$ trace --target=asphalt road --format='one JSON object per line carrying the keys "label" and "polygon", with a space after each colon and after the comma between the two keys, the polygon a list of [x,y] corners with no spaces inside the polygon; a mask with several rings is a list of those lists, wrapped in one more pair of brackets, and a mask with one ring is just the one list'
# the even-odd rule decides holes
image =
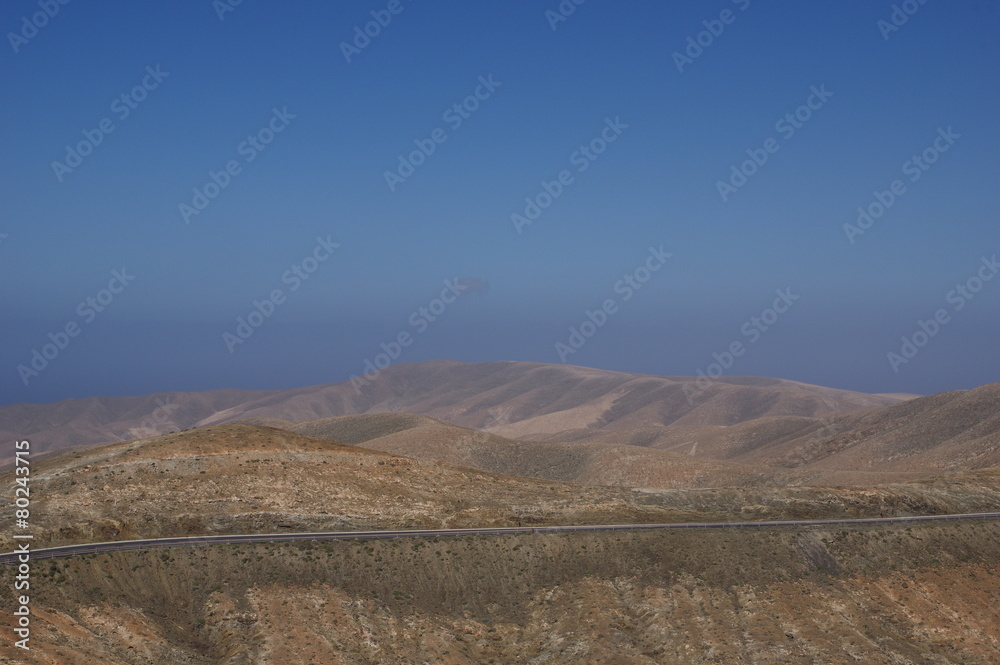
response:
{"label": "asphalt road", "polygon": [[[696,523],[513,527],[454,529],[364,531],[272,534],[242,534],[129,540],[71,545],[31,550],[30,560],[128,550],[221,544],[307,541],[447,537],[454,536],[553,533],[580,531],[631,531],[661,529],[738,529],[836,526],[956,520],[1000,519],[1000,512],[946,515],[849,519],[780,521]],[[0,564],[17,563],[23,552],[11,552],[0,555]],[[17,540],[17,544],[32,543],[32,540]]]}

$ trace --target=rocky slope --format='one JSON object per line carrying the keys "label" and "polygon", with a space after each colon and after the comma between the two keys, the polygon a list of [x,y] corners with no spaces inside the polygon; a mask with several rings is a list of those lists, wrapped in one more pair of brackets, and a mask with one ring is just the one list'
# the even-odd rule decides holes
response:
{"label": "rocky slope", "polygon": [[[1000,526],[994,523],[764,532],[671,532],[540,535],[288,545],[225,546],[122,553],[52,561],[39,565],[31,652],[0,644],[0,660],[11,665],[209,665],[371,665],[440,663],[446,665],[537,664],[692,665],[699,663],[771,663],[992,665],[1000,660]],[[9,586],[0,589],[0,603],[10,603]]]}

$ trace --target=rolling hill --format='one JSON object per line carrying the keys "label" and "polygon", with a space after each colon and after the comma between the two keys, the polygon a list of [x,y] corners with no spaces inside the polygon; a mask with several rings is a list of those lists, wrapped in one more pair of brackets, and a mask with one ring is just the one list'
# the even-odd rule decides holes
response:
{"label": "rolling hill", "polygon": [[[566,482],[563,470],[541,477],[501,473],[426,458],[417,459],[261,425],[225,424],[82,450],[69,451],[34,462],[32,476],[32,521],[37,545],[182,535],[277,532],[547,524],[696,521],[778,518],[902,515],[991,511],[1000,505],[1000,469],[938,475],[907,482],[872,484],[861,487],[785,486],[765,477],[756,483],[749,481],[750,470],[732,470],[730,487],[718,487],[707,481],[702,489],[686,478],[688,467],[678,472],[690,489],[612,487],[593,484],[593,468],[583,463],[575,468],[583,483]],[[411,430],[417,440],[430,428],[430,438],[484,434],[451,426],[439,433],[437,422],[417,417],[420,424],[361,443],[390,443]],[[373,433],[365,416],[303,427]],[[517,450],[496,455],[497,467],[537,464],[540,456],[519,464]],[[13,485],[13,469],[0,473],[0,481]],[[561,463],[560,452],[547,453]],[[724,463],[695,460],[698,465]]]}
{"label": "rolling hill", "polygon": [[454,425],[425,416],[401,413],[376,413],[334,417],[294,423],[277,419],[236,421],[280,428],[313,437],[332,440],[399,455],[505,474],[595,485],[665,489],[725,487],[825,486],[869,486],[879,483],[913,481],[930,475],[911,472],[891,473],[801,469],[780,469],[698,457],[660,449],[608,442],[581,441],[570,443],[517,440]]}
{"label": "rolling hill", "polygon": [[512,438],[547,438],[569,431],[623,431],[643,428],[729,426],[756,419],[792,417],[821,418],[899,403],[904,396],[873,395],[814,386],[792,381],[747,377],[722,377],[702,389],[692,377],[665,377],[538,363],[434,361],[393,365],[368,379],[292,389],[264,391],[217,390],[191,393],[172,392],[136,397],[96,397],[45,404],[15,404],[0,407],[0,438],[30,438],[36,453],[131,439],[235,420],[270,418],[298,421],[372,412],[411,412]]}
{"label": "rolling hill", "polygon": [[[530,662],[568,665],[583,662],[628,664],[726,662],[994,663],[1000,655],[996,634],[1000,593],[1000,525],[990,522],[743,530],[575,533],[284,544],[245,544],[130,551],[33,562],[31,652],[0,641],[0,660],[16,665],[169,663],[243,665],[274,663],[434,663],[472,665]],[[176,535],[293,530],[828,517],[981,511],[1000,504],[1000,469],[947,474],[919,482],[854,489],[760,488],[641,491],[521,478],[401,457],[359,446],[427,428],[461,429],[421,416],[390,414],[341,418],[297,425],[318,434],[340,432],[353,446],[263,425],[225,424],[49,456],[33,465],[32,533],[35,547],[65,543]],[[1,586],[0,604],[15,608],[14,585]],[[5,471],[0,480],[10,486],[15,474]]]}
{"label": "rolling hill", "polygon": [[650,427],[628,430],[579,430],[561,433],[557,440],[615,445],[623,443],[685,453],[704,459],[724,460],[754,467],[820,470],[897,472],[929,472],[984,468],[1000,466],[1000,386],[998,382],[966,391],[955,391],[917,398],[890,406],[823,419],[804,417],[766,417],[729,426],[677,427]]}

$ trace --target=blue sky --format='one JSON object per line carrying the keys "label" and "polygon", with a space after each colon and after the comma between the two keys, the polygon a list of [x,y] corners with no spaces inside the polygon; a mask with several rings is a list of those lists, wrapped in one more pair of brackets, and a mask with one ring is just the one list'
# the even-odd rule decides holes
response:
{"label": "blue sky", "polygon": [[[971,387],[999,379],[1000,283],[986,261],[1000,251],[997,223],[997,5],[979,0],[902,2],[892,30],[892,2],[585,2],[552,27],[560,2],[461,3],[390,2],[243,2],[219,17],[218,2],[69,2],[33,32],[40,3],[14,0],[0,9],[3,155],[0,165],[0,293],[4,322],[0,346],[0,403],[43,402],[73,397],[219,388],[279,388],[346,380],[403,333],[411,335],[394,360],[561,360],[578,365],[670,375],[705,373],[737,341],[744,345],[724,374],[773,376],[872,392],[930,392]],[[530,224],[514,224],[517,215],[565,170],[568,184]],[[851,236],[844,229],[896,182],[902,192],[868,228]],[[617,286],[661,246],[671,255],[636,291]],[[418,147],[417,141],[435,150],[390,190],[385,175]],[[239,343],[238,317],[247,318],[277,288],[281,302]],[[718,186],[754,154],[768,159],[724,196]],[[390,20],[347,60],[341,47],[374,19]],[[214,174],[225,185],[197,215],[183,215]],[[67,171],[67,148],[95,140],[92,151]],[[689,48],[689,38],[706,44],[679,70],[675,53]],[[307,259],[314,272],[297,283],[285,273]],[[610,299],[612,311],[600,327],[585,324]],[[105,293],[114,269],[135,277]],[[779,288],[798,298],[770,313]],[[457,280],[460,296],[440,300],[446,280]],[[316,260],[317,237],[340,246]],[[775,123],[798,111],[794,134]],[[106,306],[89,316],[86,298],[104,298]],[[933,165],[909,162],[927,150]],[[942,309],[947,322],[927,324]]]}

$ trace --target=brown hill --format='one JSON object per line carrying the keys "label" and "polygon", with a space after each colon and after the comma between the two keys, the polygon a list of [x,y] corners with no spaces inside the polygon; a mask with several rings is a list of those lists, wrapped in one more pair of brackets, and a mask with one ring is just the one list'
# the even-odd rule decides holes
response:
{"label": "brown hill", "polygon": [[[406,540],[216,546],[133,551],[33,562],[31,652],[0,642],[0,660],[16,665],[272,663],[540,663],[867,662],[994,663],[997,659],[1000,527],[990,522],[793,529],[574,533]],[[253,531],[566,523],[826,517],[995,510],[1000,503],[1000,469],[939,476],[931,481],[860,489],[781,488],[638,491],[517,478],[405,458],[259,425],[221,425],[50,457],[33,465],[32,518],[35,547],[85,540]],[[429,419],[401,414],[393,418],[354,418],[310,425],[384,439],[438,424]],[[13,585],[2,585],[0,604],[16,608]],[[0,480],[10,486],[14,474],[8,470]]]}
{"label": "brown hill", "polygon": [[[941,476],[907,483],[874,485],[861,488],[769,487],[768,478],[753,482],[747,470],[726,471],[745,485],[743,488],[661,489],[634,490],[622,487],[599,487],[555,480],[562,472],[542,469],[552,475],[540,480],[448,465],[430,459],[413,459],[264,426],[233,424],[206,427],[132,442],[70,452],[35,461],[32,475],[32,524],[35,529],[35,547],[96,540],[239,532],[311,531],[367,528],[731,520],[740,518],[831,517],[915,513],[988,512],[1000,506],[1000,469]],[[703,464],[725,467],[725,463],[694,459],[694,467],[684,465],[682,457],[644,449],[633,449],[679,458],[679,471],[665,462],[644,460],[636,468],[663,466],[659,473],[684,478],[684,484],[699,484],[686,476]],[[368,441],[364,443],[402,441],[401,435],[411,431],[418,435],[435,421]],[[516,451],[500,451],[497,466],[515,465]],[[580,464],[575,474],[597,473],[598,465]],[[14,471],[0,473],[0,481],[13,485]],[[565,460],[565,452],[547,452],[560,465]],[[470,458],[489,453],[471,446]],[[529,456],[527,464],[537,464],[545,456]],[[465,436],[460,428],[446,426],[455,436]],[[625,456],[617,450],[605,462]],[[432,432],[432,442],[448,432]],[[614,476],[596,478],[612,485]],[[449,452],[462,447],[444,444]]]}
{"label": "brown hill", "polygon": [[625,443],[687,453],[700,458],[736,462],[744,465],[816,470],[900,472],[927,472],[983,468],[1000,466],[1000,384],[989,384],[972,390],[951,392],[918,398],[887,407],[825,419],[801,417],[768,417],[728,426],[678,427],[649,427],[641,429],[616,431],[577,431],[563,433],[560,439],[582,442],[614,444]]}
{"label": "brown hill", "polygon": [[825,428],[764,446],[732,459],[775,466],[897,471],[973,469],[1000,466],[1000,382],[970,390],[936,394],[862,414],[847,415],[830,421]]}
{"label": "brown hill", "polygon": [[[226,424],[56,455],[33,464],[32,525],[37,528],[35,545],[205,533],[240,533],[408,527],[451,527],[498,524],[581,522],[677,518],[682,513],[659,506],[656,497],[626,490],[570,485],[450,467],[431,461],[410,459],[268,427]],[[13,483],[13,471],[0,474],[1,481]]]}
{"label": "brown hill", "polygon": [[[696,665],[706,663],[770,663],[995,665],[1000,659],[1000,527],[993,523],[804,530],[548,534],[413,541],[403,540],[285,545],[246,545],[125,552],[42,562],[32,579],[31,652],[0,642],[0,661],[14,665],[262,665],[517,664]],[[13,585],[1,586],[0,603],[15,608]]]}
{"label": "brown hill", "polygon": [[625,444],[685,453],[698,458],[730,461],[755,468],[761,467],[824,471],[927,472],[1000,467],[1000,386],[998,382],[967,391],[957,391],[917,398],[886,407],[826,418],[793,416],[765,417],[731,425],[677,426],[652,426],[630,429],[578,429],[546,436],[539,439],[615,445]]}
{"label": "brown hill", "polygon": [[[36,452],[150,436],[192,427],[235,420],[270,418],[298,421],[359,413],[407,411],[514,438],[536,438],[571,430],[624,430],[650,427],[731,425],[758,418],[792,416],[821,418],[896,403],[901,397],[859,393],[776,379],[726,376],[710,383],[703,391],[692,377],[665,377],[538,363],[435,361],[394,365],[368,379],[286,390],[260,391],[219,390],[194,393],[166,393],[137,397],[99,397],[44,404],[19,404],[0,407],[0,438],[29,438]],[[0,463],[10,459],[6,451]]]}
{"label": "brown hill", "polygon": [[474,468],[504,474],[597,485],[667,489],[674,488],[811,486],[869,486],[879,483],[912,481],[930,475],[915,473],[881,473],[778,469],[703,458],[646,447],[588,440],[570,443],[515,440],[413,414],[385,413],[344,416],[295,423],[267,420],[259,422],[310,436],[342,442],[413,458],[436,460],[449,465]]}
{"label": "brown hill", "polygon": [[[74,447],[137,439],[188,428],[198,421],[251,400],[260,399],[280,391],[213,390],[201,392],[170,392],[142,396],[94,397],[65,400],[49,404],[17,404],[0,406],[0,435],[4,440],[29,439],[34,454]],[[9,461],[11,456],[5,447],[0,463]]]}

